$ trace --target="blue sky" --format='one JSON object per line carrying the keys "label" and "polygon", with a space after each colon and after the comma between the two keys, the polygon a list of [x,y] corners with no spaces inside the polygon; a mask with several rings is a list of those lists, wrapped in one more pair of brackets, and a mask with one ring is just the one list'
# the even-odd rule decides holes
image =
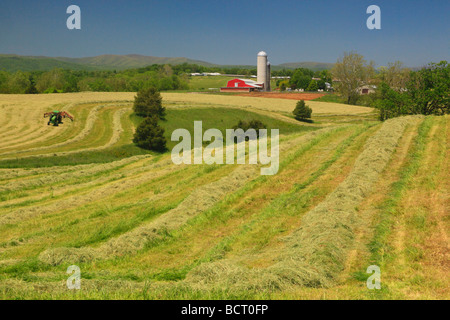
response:
{"label": "blue sky", "polygon": [[[450,0],[419,1],[415,0],[333,0],[257,1],[243,0],[239,1],[161,0],[156,1],[120,0],[60,0],[56,1],[40,0],[0,0],[0,53],[11,53],[27,55],[82,57],[106,54],[137,54],[168,57],[186,57],[221,64],[256,64],[256,53],[261,50],[267,51],[272,64],[303,61],[334,62],[347,51],[355,51],[380,65],[399,60],[412,67],[421,66],[431,61],[450,60]],[[81,7],[82,30],[67,30],[66,25],[66,8],[73,3]],[[381,8],[381,30],[369,30],[366,26],[366,8],[373,3]]]}

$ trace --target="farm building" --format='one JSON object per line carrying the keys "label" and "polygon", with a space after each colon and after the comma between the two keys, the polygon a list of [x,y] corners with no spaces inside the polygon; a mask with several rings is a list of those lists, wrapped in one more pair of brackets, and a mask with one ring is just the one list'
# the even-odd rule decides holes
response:
{"label": "farm building", "polygon": [[228,82],[226,87],[221,88],[221,92],[247,92],[258,91],[262,89],[262,85],[257,83],[256,81],[248,79],[241,79],[237,78],[229,81]]}
{"label": "farm building", "polygon": [[221,88],[221,92],[240,92],[263,91],[270,91],[271,67],[270,62],[268,62],[268,57],[266,52],[262,51],[257,54],[257,81],[250,80],[246,79],[240,79],[238,78],[228,81],[227,86]]}
{"label": "farm building", "polygon": [[360,86],[362,87],[358,88],[359,93],[362,95],[374,93],[377,87],[374,85],[366,85],[364,86]]}

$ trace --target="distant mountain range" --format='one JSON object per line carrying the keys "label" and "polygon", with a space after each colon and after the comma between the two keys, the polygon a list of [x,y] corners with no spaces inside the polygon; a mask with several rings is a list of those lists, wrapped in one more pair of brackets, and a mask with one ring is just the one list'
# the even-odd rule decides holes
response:
{"label": "distant mountain range", "polygon": [[[199,60],[195,60],[182,57],[175,58],[147,56],[130,54],[131,55],[102,55],[93,57],[77,58],[34,56],[23,56],[11,54],[0,54],[0,70],[4,70],[9,72],[24,71],[47,71],[55,68],[59,68],[75,70],[120,70],[143,67],[154,64],[169,64],[176,65],[184,63],[195,64],[210,67],[247,68],[256,68],[256,66],[246,65],[219,65]],[[301,67],[311,69],[315,71],[320,70],[329,69],[334,65],[330,63],[310,62],[299,62],[295,63],[285,63],[280,65],[272,66],[272,70],[293,69]]]}
{"label": "distant mountain range", "polygon": [[305,68],[310,69],[315,71],[319,71],[329,69],[330,69],[335,65],[332,63],[312,62],[294,62],[292,63],[286,63],[275,66],[278,68],[292,69],[301,68]]}

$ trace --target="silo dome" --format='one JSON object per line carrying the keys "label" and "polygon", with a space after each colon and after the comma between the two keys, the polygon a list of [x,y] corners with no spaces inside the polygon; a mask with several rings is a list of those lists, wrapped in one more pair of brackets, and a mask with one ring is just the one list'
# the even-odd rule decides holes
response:
{"label": "silo dome", "polygon": [[263,51],[260,51],[258,54],[258,56],[263,56],[267,57],[267,53]]}

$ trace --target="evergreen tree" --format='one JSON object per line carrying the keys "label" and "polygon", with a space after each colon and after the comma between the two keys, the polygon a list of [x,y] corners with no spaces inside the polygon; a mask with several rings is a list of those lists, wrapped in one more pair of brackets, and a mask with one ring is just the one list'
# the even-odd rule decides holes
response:
{"label": "evergreen tree", "polygon": [[30,79],[29,86],[26,88],[25,93],[26,94],[38,94],[38,91],[35,85],[35,82],[32,76],[30,76],[29,81]]}
{"label": "evergreen tree", "polygon": [[316,80],[311,80],[306,90],[309,91],[317,91],[319,88],[317,83]]}
{"label": "evergreen tree", "polygon": [[165,131],[162,127],[158,125],[158,118],[155,116],[145,118],[143,122],[138,126],[134,135],[133,142],[138,146],[144,149],[157,151],[161,152],[166,149],[166,140],[164,136]]}
{"label": "evergreen tree", "polygon": [[304,100],[299,100],[301,101],[298,101],[294,110],[293,113],[296,119],[300,121],[304,121],[311,118],[312,110],[311,108],[310,108],[306,105]]}
{"label": "evergreen tree", "polygon": [[162,105],[162,98],[159,91],[154,87],[148,87],[150,88],[139,90],[135,99],[133,109],[135,113],[139,116],[146,117],[155,116],[161,119],[165,119],[165,109]]}

